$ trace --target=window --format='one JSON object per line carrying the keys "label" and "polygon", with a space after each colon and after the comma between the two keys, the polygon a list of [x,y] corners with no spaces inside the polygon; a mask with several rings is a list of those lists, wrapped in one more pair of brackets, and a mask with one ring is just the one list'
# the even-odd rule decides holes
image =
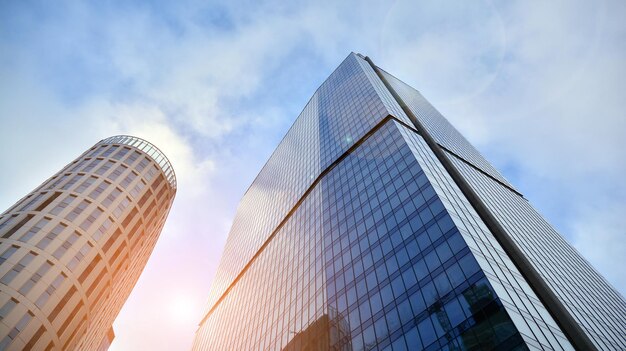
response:
{"label": "window", "polygon": [[69,195],[62,200],[49,212],[54,215],[58,215],[67,207],[78,197],[74,195]]}
{"label": "window", "polygon": [[115,181],[119,176],[125,172],[128,167],[122,164],[120,164],[106,177],[112,181]]}
{"label": "window", "polygon": [[44,251],[48,246],[67,226],[63,223],[59,223],[58,225],[53,228],[50,232],[48,232],[44,238],[42,238],[36,246]]}
{"label": "window", "polygon": [[90,158],[85,158],[74,164],[72,168],[70,168],[70,171],[75,171],[79,170],[82,166],[90,160],[92,159]]}
{"label": "window", "polygon": [[4,263],[7,260],[21,247],[14,245],[13,245],[7,249],[1,256],[0,254],[0,264]]}
{"label": "window", "polygon": [[49,189],[55,188],[60,184],[66,180],[69,179],[70,173],[67,173],[60,177],[59,177],[46,188]]}
{"label": "window", "polygon": [[19,240],[23,242],[27,242],[36,234],[47,224],[50,222],[50,218],[45,217],[38,222],[25,233]]}
{"label": "window", "polygon": [[78,175],[74,175],[62,188],[62,189],[67,190],[71,188],[79,179],[83,178],[84,174],[76,174]]}
{"label": "window", "polygon": [[106,191],[106,190],[110,184],[110,183],[106,181],[104,182],[99,184],[88,196],[93,199],[96,200],[102,193]]}
{"label": "window", "polygon": [[102,236],[107,232],[111,225],[112,225],[113,221],[110,217],[107,217],[103,222],[98,229],[93,235],[94,240],[99,241]]}
{"label": "window", "polygon": [[130,150],[131,149],[127,147],[123,147],[115,154],[113,156],[114,159],[121,160]]}
{"label": "window", "polygon": [[115,161],[109,160],[103,164],[95,173],[99,175],[103,175],[105,173],[110,169],[115,166]]}
{"label": "window", "polygon": [[74,232],[70,234],[70,235],[57,249],[53,254],[54,257],[60,260],[67,251],[78,238],[80,236],[75,232]]}
{"label": "window", "polygon": [[137,176],[138,175],[134,172],[130,172],[125,179],[121,181],[120,185],[125,188],[128,188],[129,186],[132,182]]}
{"label": "window", "polygon": [[75,271],[75,270],[78,265],[90,251],[92,246],[90,242],[86,242],[70,261],[68,264],[68,268],[73,271]]}
{"label": "window", "polygon": [[137,151],[135,151],[127,158],[126,163],[129,163],[127,164],[132,165],[141,155],[142,154]]}
{"label": "window", "polygon": [[23,211],[28,209],[34,204],[40,200],[46,193],[40,193],[34,196],[31,196],[30,200],[19,209],[18,211]]}
{"label": "window", "polygon": [[5,221],[1,223],[0,224],[0,229],[1,229],[10,224],[13,223],[18,216],[17,214],[9,217],[5,217]]}
{"label": "window", "polygon": [[35,252],[29,251],[19,262],[12,267],[12,269],[7,272],[0,280],[3,284],[7,285],[31,262],[37,255]]}
{"label": "window", "polygon": [[145,183],[142,178],[141,181],[136,184],[130,192],[132,196],[136,198],[141,192],[141,190],[143,190],[146,184]]}
{"label": "window", "polygon": [[82,200],[79,204],[72,209],[66,216],[65,218],[69,221],[74,221],[76,217],[80,215],[90,204],[91,203],[87,200]]}
{"label": "window", "polygon": [[113,212],[114,216],[115,215],[118,219],[126,208],[127,208],[130,203],[130,199],[128,197],[124,197]]}
{"label": "window", "polygon": [[104,199],[102,201],[103,206],[107,208],[111,206],[111,205],[122,192],[119,188],[114,188],[108,196]]}
{"label": "window", "polygon": [[18,300],[14,299],[15,298],[10,298],[0,309],[0,320],[2,320],[8,316],[9,314],[18,303]]}
{"label": "window", "polygon": [[88,217],[80,224],[80,228],[84,230],[88,230],[95,221],[103,214],[103,210],[99,209],[101,208],[96,207]]}
{"label": "window", "polygon": [[82,193],[89,187],[97,180],[97,177],[93,176],[91,176],[88,178],[79,185],[75,190],[75,192],[80,193]]}
{"label": "window", "polygon": [[103,157],[109,157],[112,153],[118,149],[118,146],[116,145],[112,145],[114,146],[111,146],[103,152],[100,156]]}
{"label": "window", "polygon": [[149,161],[145,158],[143,158],[138,164],[136,167],[137,171],[142,172],[149,163]]}
{"label": "window", "polygon": [[30,279],[26,281],[19,291],[23,296],[29,293],[32,288],[50,269],[53,265],[53,263],[46,260],[39,268],[30,278]]}
{"label": "window", "polygon": [[93,159],[83,170],[83,171],[88,172],[92,171],[95,167],[102,159],[103,158],[98,158],[100,159]]}
{"label": "window", "polygon": [[[49,299],[52,295],[61,285],[67,277],[62,271],[55,279],[52,283],[40,296],[35,303],[39,308],[43,308]],[[60,305],[61,307],[69,300],[76,290],[73,286],[68,293],[63,297],[57,306],[52,312],[50,316],[53,320],[60,311],[60,308],[58,311],[57,309]]]}

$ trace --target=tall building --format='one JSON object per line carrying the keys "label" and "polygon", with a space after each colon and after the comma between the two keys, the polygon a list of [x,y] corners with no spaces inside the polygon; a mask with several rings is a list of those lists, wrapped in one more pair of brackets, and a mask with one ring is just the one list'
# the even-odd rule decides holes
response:
{"label": "tall building", "polygon": [[156,243],[176,193],[176,181],[174,171],[164,154],[145,140],[128,136],[115,136],[99,142],[18,202],[0,216],[0,350],[106,350],[114,337],[112,324],[139,277]]}
{"label": "tall building", "polygon": [[415,90],[360,55],[350,54],[317,90],[241,200],[211,291],[206,312],[196,333],[193,350],[552,350],[622,350],[626,348],[626,302],[533,208],[524,197]]}

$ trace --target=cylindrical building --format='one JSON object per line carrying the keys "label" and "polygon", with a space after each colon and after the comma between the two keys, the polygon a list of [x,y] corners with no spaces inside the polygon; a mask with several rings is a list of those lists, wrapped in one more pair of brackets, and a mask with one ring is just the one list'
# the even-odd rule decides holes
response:
{"label": "cylindrical building", "polygon": [[173,201],[176,191],[176,181],[173,168],[163,153],[147,141],[132,136],[114,136],[99,142],[18,202],[0,216],[0,350],[106,350],[113,338],[112,324],[142,271],[156,243]]}

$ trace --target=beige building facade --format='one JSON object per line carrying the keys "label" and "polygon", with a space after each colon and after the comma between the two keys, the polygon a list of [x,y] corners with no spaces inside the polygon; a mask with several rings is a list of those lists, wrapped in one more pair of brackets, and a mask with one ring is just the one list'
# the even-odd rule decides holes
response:
{"label": "beige building facade", "polygon": [[175,175],[171,164],[160,150],[145,140],[129,136],[114,136],[99,142],[19,201],[0,216],[0,350],[106,350],[114,337],[112,324],[137,281],[157,241],[172,204],[177,188]]}

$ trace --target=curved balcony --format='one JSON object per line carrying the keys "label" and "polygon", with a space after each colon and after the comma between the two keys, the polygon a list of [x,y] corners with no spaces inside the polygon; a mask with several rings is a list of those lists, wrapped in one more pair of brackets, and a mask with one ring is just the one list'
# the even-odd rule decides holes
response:
{"label": "curved balcony", "polygon": [[96,145],[105,144],[114,144],[127,145],[136,148],[150,156],[161,169],[164,173],[167,180],[175,190],[177,186],[176,176],[173,167],[168,159],[162,151],[151,143],[143,139],[137,137],[126,135],[117,135],[102,140]]}

